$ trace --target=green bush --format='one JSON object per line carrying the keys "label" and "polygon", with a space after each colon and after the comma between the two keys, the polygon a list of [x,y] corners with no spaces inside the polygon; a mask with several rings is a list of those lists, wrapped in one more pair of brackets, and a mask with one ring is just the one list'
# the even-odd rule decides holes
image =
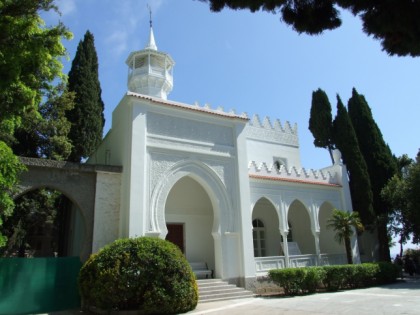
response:
{"label": "green bush", "polygon": [[287,268],[285,269],[277,269],[269,271],[269,278],[275,283],[284,289],[284,293],[287,295],[295,295],[299,293],[301,289],[305,273],[303,268]]}
{"label": "green bush", "polygon": [[359,288],[388,283],[395,282],[399,274],[398,266],[390,263],[380,262],[378,263],[370,263],[351,265],[340,265],[316,267],[278,269],[269,271],[269,276],[272,281],[284,289],[285,295],[294,295],[302,293],[313,293],[323,288],[328,291],[336,291],[340,289],[353,288]]}
{"label": "green bush", "polygon": [[324,279],[323,277],[322,282],[324,286],[327,291],[336,291],[340,289],[343,285],[343,278],[345,274],[343,271],[345,266],[346,265],[338,265],[336,266],[324,266],[323,268],[325,272]]}
{"label": "green bush", "polygon": [[198,300],[198,290],[194,275],[189,264],[178,248],[170,242],[158,238],[144,237],[132,239],[120,239],[105,247],[97,253],[92,255],[83,266],[79,275],[79,290],[85,307],[94,307],[105,310],[139,310],[146,314],[169,314],[186,312],[195,308]]}
{"label": "green bush", "polygon": [[304,268],[305,272],[305,276],[303,280],[302,287],[302,291],[305,293],[315,293],[318,288],[319,288],[321,283],[324,278],[326,273],[325,270],[321,267],[307,267],[309,268]]}
{"label": "green bush", "polygon": [[291,268],[272,270],[269,271],[269,276],[272,281],[284,289],[285,295],[295,295],[301,293],[314,293],[318,287],[323,277],[324,273],[323,269],[319,267],[312,267],[308,268]]}

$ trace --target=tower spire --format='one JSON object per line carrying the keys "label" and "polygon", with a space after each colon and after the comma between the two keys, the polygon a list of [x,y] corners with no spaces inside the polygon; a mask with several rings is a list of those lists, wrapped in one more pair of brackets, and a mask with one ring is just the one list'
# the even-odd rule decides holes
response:
{"label": "tower spire", "polygon": [[149,4],[147,4],[147,6],[149,10],[149,16],[150,28],[152,28],[152,12],[151,8]]}
{"label": "tower spire", "polygon": [[152,25],[152,12],[150,6],[146,5],[149,11],[149,18],[150,30],[149,39],[144,49],[130,53],[126,61],[129,68],[128,79],[128,90],[132,92],[159,98],[163,99],[167,99],[167,95],[172,91],[173,85],[173,67],[175,63],[169,54],[159,51],[158,50],[155,42]]}
{"label": "tower spire", "polygon": [[145,49],[149,49],[156,50],[157,52],[157,47],[155,42],[153,30],[152,25],[152,12],[151,8],[149,4],[147,4],[147,5],[149,12],[149,17],[150,29],[149,40],[146,46],[145,45]]}

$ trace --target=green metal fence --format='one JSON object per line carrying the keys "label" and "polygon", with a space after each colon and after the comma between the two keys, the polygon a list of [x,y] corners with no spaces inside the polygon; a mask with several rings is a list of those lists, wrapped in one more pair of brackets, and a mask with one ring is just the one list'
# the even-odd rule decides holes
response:
{"label": "green metal fence", "polygon": [[79,257],[62,257],[58,258],[0,258],[0,315],[6,314],[10,315],[19,314],[34,314],[78,308],[80,305],[80,299],[77,287],[77,277],[82,264]]}

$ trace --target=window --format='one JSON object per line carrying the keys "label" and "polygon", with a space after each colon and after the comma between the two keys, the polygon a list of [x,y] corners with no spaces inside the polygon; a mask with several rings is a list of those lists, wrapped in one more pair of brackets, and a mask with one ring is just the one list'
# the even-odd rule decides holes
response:
{"label": "window", "polygon": [[273,165],[276,170],[279,171],[282,166],[285,168],[287,168],[287,160],[283,158],[277,157],[273,157]]}
{"label": "window", "polygon": [[265,237],[266,239],[265,232],[265,228],[263,222],[259,219],[254,219],[252,223],[253,225],[253,239],[254,253],[254,257],[262,257],[266,256]]}

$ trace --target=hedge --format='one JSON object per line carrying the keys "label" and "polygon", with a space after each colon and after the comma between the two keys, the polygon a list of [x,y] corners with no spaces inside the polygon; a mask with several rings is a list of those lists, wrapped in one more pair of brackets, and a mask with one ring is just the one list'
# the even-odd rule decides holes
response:
{"label": "hedge", "polygon": [[340,265],[315,267],[295,268],[275,269],[269,271],[269,278],[275,283],[284,289],[285,295],[293,295],[311,293],[322,290],[335,291],[342,289],[349,289],[360,288],[395,282],[399,274],[397,265],[385,262],[369,263],[351,265]]}

